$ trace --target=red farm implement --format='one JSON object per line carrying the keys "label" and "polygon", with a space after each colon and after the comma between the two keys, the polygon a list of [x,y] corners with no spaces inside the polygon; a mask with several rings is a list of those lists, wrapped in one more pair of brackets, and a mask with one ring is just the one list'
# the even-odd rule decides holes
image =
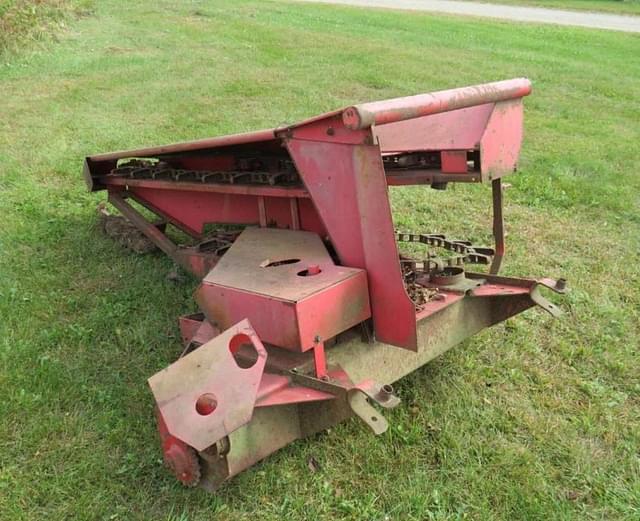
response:
{"label": "red farm implement", "polygon": [[[521,145],[523,112],[522,98],[531,92],[528,79],[511,80],[352,106],[281,128],[150,148],[97,155],[86,158],[84,174],[90,190],[107,190],[110,203],[167,255],[202,281],[194,294],[201,312],[179,319],[185,349],[177,361],[148,379],[157,404],[157,416],[165,461],[181,482],[211,489],[294,440],[321,431],[355,414],[377,434],[386,431],[387,423],[380,411],[400,403],[390,384],[479,331],[536,305],[556,316],[560,310],[541,295],[540,286],[563,293],[564,281],[504,277],[497,275],[504,252],[501,179],[515,171]],[[402,233],[394,229],[387,186],[425,185],[441,190],[452,182],[492,183],[494,248],[479,247],[438,234]],[[180,246],[164,232],[170,224],[193,238],[190,246]],[[421,244],[426,253],[419,258],[399,253],[399,241]],[[486,264],[488,273],[467,271],[472,264]],[[148,220],[149,211],[161,222]]]}

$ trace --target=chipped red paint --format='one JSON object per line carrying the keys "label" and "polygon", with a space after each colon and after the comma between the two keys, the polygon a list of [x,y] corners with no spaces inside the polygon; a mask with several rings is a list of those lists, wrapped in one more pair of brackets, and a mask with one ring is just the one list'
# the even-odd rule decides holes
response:
{"label": "chipped red paint", "polygon": [[525,78],[520,78],[491,83],[412,96],[356,105],[345,109],[341,117],[346,127],[355,130],[365,129],[374,125],[382,125],[466,108],[483,104],[521,98],[531,93],[531,82]]}
{"label": "chipped red paint", "polygon": [[[165,459],[182,482],[191,486],[200,480],[210,490],[288,443],[327,428],[355,414],[378,434],[388,425],[378,410],[398,404],[390,384],[477,332],[536,305],[556,316],[560,310],[539,293],[539,285],[563,293],[565,281],[519,279],[496,276],[504,251],[501,178],[515,171],[522,141],[522,98],[532,91],[526,78],[505,81],[357,105],[316,116],[289,126],[236,135],[86,157],[83,174],[90,191],[107,189],[110,201],[159,248],[202,281],[194,295],[202,313],[182,317],[179,323],[185,350],[177,361],[148,380],[158,406],[158,420]],[[456,265],[456,277],[446,276],[443,265],[422,272],[423,281],[408,279],[406,259],[401,264],[387,186],[426,185],[441,189],[451,182],[490,182],[493,187],[493,229],[496,245],[490,274],[470,273]],[[169,223],[192,237],[196,244],[182,248],[163,232]],[[491,260],[491,249],[464,247],[464,262]],[[429,289],[426,301],[413,303],[404,282]],[[161,222],[150,222],[130,201],[135,201],[157,216]],[[432,247],[434,235],[405,234]],[[448,240],[448,249],[458,253],[462,243]],[[219,226],[215,234],[209,234],[208,225]]]}

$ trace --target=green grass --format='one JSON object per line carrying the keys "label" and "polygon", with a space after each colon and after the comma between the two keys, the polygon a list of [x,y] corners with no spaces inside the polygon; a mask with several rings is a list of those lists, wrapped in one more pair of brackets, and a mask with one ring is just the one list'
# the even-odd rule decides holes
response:
{"label": "green grass", "polygon": [[517,5],[541,7],[582,11],[601,12],[613,14],[640,15],[640,0],[497,0],[493,3],[488,0],[476,0],[481,2],[511,5]]}
{"label": "green grass", "polygon": [[[0,519],[9,519],[415,519],[640,519],[640,382],[637,359],[640,342],[640,184],[636,162],[640,122],[640,40],[637,35],[334,7],[263,2],[109,2],[97,2],[94,14],[74,22],[59,43],[9,59],[0,66],[0,216]],[[273,126],[350,103],[514,77],[532,77],[535,92],[526,101],[526,133],[520,173],[509,180],[506,209],[509,253],[505,274],[567,276],[573,292],[560,301],[567,314],[559,321],[533,310],[475,337],[399,383],[403,405],[387,415],[392,429],[376,439],[354,420],[316,437],[293,444],[233,480],[216,495],[181,488],[161,466],[147,377],[176,358],[180,350],[176,316],[196,310],[191,295],[195,281],[171,282],[164,277],[172,265],[163,255],[135,256],[97,232],[95,207],[104,194],[86,194],[81,176],[82,158],[88,154]],[[443,193],[415,187],[391,192],[397,223],[402,228],[444,232],[479,240],[488,239],[490,191],[485,187],[456,187]],[[313,454],[322,470],[310,473],[306,462]]]}
{"label": "green grass", "polygon": [[66,28],[67,23],[75,17],[84,14],[88,14],[88,8],[91,4],[91,0],[0,0],[0,56],[15,52],[26,47],[40,45],[48,42]]}

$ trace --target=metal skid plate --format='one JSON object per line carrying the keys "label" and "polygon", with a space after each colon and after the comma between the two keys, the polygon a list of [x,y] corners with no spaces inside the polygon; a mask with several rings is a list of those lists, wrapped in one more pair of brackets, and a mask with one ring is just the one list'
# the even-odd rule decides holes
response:
{"label": "metal skid plate", "polygon": [[[205,449],[251,420],[257,394],[267,358],[267,352],[248,320],[244,320],[151,377],[148,381],[169,433],[189,445],[200,451]],[[240,367],[233,355],[234,351],[250,343],[258,354],[254,364],[247,368]]]}

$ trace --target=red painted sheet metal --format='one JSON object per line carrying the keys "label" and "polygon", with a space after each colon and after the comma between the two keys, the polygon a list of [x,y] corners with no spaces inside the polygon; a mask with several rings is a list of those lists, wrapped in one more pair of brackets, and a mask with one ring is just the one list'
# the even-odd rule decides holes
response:
{"label": "red painted sheet metal", "polygon": [[191,141],[146,148],[120,151],[90,156],[88,159],[93,162],[110,161],[128,157],[155,157],[168,154],[197,151],[202,150],[274,140],[275,138],[275,128],[257,131]]}
{"label": "red painted sheet metal", "polygon": [[382,153],[419,151],[428,150],[471,150],[477,148],[493,109],[493,104],[485,104],[421,118],[417,118],[374,127],[372,131],[380,146]]}
{"label": "red painted sheet metal", "polygon": [[490,117],[480,143],[481,161],[481,171],[484,179],[496,179],[515,170],[518,162],[523,136],[523,105],[517,100],[511,100],[501,103],[497,103]]}
{"label": "red painted sheet metal", "polygon": [[[260,221],[258,197],[240,194],[170,190],[160,188],[135,186],[129,189],[138,198],[160,210],[171,219],[180,222],[182,226],[195,235],[201,234],[206,223],[244,224],[258,225]],[[289,199],[281,197],[265,197],[266,220],[270,224],[282,228],[292,228],[292,218]],[[323,235],[325,231],[322,224],[309,203],[300,204],[300,213],[307,230]]]}
{"label": "red painted sheet metal", "polygon": [[309,197],[308,192],[304,189],[299,187],[259,185],[225,184],[206,183],[196,182],[177,182],[155,179],[133,179],[115,176],[103,176],[98,179],[103,183],[110,186],[151,188],[181,192],[205,192],[222,193],[237,195],[250,195],[272,197],[305,198]]}
{"label": "red painted sheet metal", "polygon": [[209,320],[222,330],[244,317],[249,317],[258,335],[266,342],[287,349],[305,351],[371,317],[366,275],[364,271],[335,265],[318,235],[301,231],[278,230],[270,228],[246,228],[228,251],[206,277],[196,293],[198,304]]}
{"label": "red painted sheet metal", "polygon": [[417,345],[415,309],[404,288],[397,250],[384,169],[378,147],[366,145],[357,145],[290,139],[286,145],[292,157],[343,265],[365,269],[368,277],[373,319],[377,338],[387,343],[415,350]]}
{"label": "red painted sheet metal", "polygon": [[306,351],[314,347],[317,339],[324,341],[369,318],[370,312],[365,273],[361,273],[335,284],[299,302],[289,301],[205,282],[196,290],[195,297],[200,308],[211,322],[217,327],[223,330],[240,317],[250,317],[253,326],[260,337],[264,341],[282,348],[297,351]]}
{"label": "red painted sheet metal", "polygon": [[489,103],[519,98],[528,95],[531,91],[531,82],[525,78],[514,79],[418,95],[356,105],[343,110],[343,121],[346,127],[354,130],[368,128],[374,125],[381,125],[464,108]]}
{"label": "red painted sheet metal", "polygon": [[[267,352],[248,320],[243,320],[151,377],[148,381],[169,433],[197,450],[203,450],[251,420],[258,390],[267,358]],[[240,367],[233,356],[234,345],[239,342],[251,344],[256,353],[256,359],[252,367]],[[198,404],[202,398],[209,398],[210,405],[205,410],[199,409]]]}

